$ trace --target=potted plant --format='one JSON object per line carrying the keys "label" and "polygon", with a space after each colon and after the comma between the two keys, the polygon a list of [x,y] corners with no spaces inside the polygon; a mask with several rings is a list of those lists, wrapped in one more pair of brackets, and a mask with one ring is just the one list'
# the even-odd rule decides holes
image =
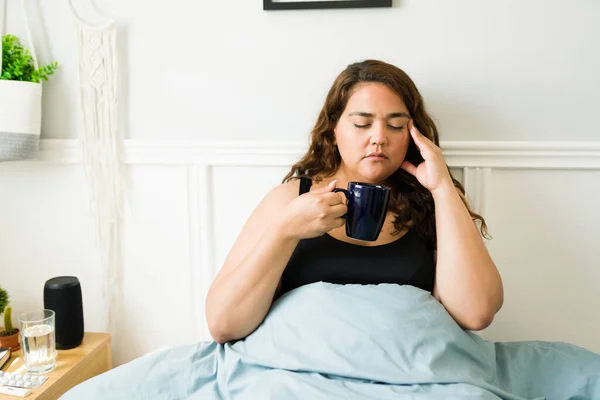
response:
{"label": "potted plant", "polygon": [[[0,18],[0,35],[2,35],[2,45],[0,49],[0,111],[0,161],[25,159],[33,157],[38,152],[41,126],[42,90],[41,82],[45,80],[57,70],[58,62],[39,67],[33,44],[29,42],[29,49],[25,48],[15,35],[4,35],[3,18]],[[26,18],[26,25],[29,39],[31,36]],[[0,17],[2,17],[2,10],[0,10]]]}
{"label": "potted plant", "polygon": [[11,351],[15,351],[20,348],[19,337],[19,329],[13,328],[12,321],[12,309],[9,305],[9,298],[8,294],[5,290],[0,287],[0,309],[5,310],[3,311],[4,317],[4,327],[2,331],[0,331],[0,347],[5,348],[11,348]]}
{"label": "potted plant", "polygon": [[18,37],[9,34],[2,37],[2,73],[0,76],[0,80],[8,80],[37,83],[41,83],[42,80],[47,81],[50,75],[54,74],[58,68],[58,63],[56,62],[40,67],[36,67],[36,61],[28,50],[23,46]]}

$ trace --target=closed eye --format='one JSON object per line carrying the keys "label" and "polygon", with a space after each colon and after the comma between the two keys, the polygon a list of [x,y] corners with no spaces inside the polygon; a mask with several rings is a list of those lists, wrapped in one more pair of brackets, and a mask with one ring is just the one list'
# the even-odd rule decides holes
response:
{"label": "closed eye", "polygon": [[[404,129],[405,127],[405,125],[401,126],[396,126],[388,125],[389,128],[400,131]],[[364,129],[369,127],[372,125],[370,124],[363,124],[365,125],[354,124],[355,127],[360,129]]]}
{"label": "closed eye", "polygon": [[400,131],[404,129],[405,127],[405,125],[401,126],[396,126],[388,125],[391,129]]}

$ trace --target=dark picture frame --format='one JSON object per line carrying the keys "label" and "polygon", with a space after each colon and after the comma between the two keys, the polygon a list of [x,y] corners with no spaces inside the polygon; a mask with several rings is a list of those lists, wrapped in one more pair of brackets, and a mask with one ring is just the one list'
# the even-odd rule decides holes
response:
{"label": "dark picture frame", "polygon": [[321,9],[338,9],[363,8],[392,7],[392,0],[355,0],[333,1],[293,1],[295,2],[285,1],[263,0],[263,10],[278,10]]}

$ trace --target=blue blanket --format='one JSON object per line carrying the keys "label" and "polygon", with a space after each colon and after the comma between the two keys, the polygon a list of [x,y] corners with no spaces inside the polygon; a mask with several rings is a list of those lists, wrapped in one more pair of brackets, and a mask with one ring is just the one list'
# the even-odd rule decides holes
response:
{"label": "blue blanket", "polygon": [[383,285],[340,285],[316,283],[289,292],[276,302],[260,327],[244,340],[222,345],[210,342],[182,346],[147,355],[83,383],[69,391],[60,399],[254,399],[415,399],[600,399],[600,355],[570,344],[538,341],[505,343],[488,342],[471,332],[462,330],[440,304],[429,293],[411,286]]}

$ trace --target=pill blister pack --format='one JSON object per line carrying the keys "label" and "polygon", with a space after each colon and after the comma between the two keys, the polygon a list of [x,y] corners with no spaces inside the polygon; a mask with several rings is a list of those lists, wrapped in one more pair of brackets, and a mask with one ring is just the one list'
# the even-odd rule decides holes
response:
{"label": "pill blister pack", "polygon": [[16,387],[27,388],[36,388],[41,386],[48,378],[48,377],[40,375],[32,375],[25,373],[25,374],[6,372],[0,371],[0,385]]}

